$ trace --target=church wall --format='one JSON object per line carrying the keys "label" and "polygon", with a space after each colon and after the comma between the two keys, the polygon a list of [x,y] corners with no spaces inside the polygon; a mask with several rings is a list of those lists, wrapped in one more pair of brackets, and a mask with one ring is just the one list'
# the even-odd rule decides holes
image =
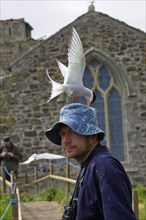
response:
{"label": "church wall", "polygon": [[134,185],[146,183],[146,155],[145,151],[146,145],[146,133],[145,120],[146,116],[145,89],[145,66],[146,62],[144,54],[144,50],[145,34],[141,31],[130,27],[125,24],[100,13],[94,12],[90,12],[80,17],[72,23],[62,29],[48,39],[39,44],[35,49],[30,51],[11,65],[11,70],[6,77],[2,79],[1,126],[2,136],[9,133],[17,144],[22,148],[25,160],[32,153],[45,152],[49,150],[50,153],[62,154],[61,148],[54,145],[45,138],[44,131],[47,129],[58,119],[58,114],[61,107],[66,103],[70,101],[64,94],[48,103],[51,89],[46,73],[46,67],[54,79],[62,82],[57,65],[56,58],[67,65],[67,53],[68,43],[71,36],[72,26],[74,26],[78,32],[82,41],[85,53],[94,50],[108,57],[110,61],[118,67],[119,71],[115,75],[123,85],[124,130],[126,134],[127,154],[127,159],[124,165]]}

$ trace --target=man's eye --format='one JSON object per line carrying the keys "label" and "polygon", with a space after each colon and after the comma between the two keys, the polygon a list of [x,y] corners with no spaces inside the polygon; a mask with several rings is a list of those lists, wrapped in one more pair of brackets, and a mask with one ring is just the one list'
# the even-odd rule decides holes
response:
{"label": "man's eye", "polygon": [[77,134],[75,131],[71,130],[70,133],[71,134]]}
{"label": "man's eye", "polygon": [[74,134],[75,133],[72,129],[70,132],[70,134]]}
{"label": "man's eye", "polygon": [[58,134],[62,137],[66,134],[62,132],[61,132]]}

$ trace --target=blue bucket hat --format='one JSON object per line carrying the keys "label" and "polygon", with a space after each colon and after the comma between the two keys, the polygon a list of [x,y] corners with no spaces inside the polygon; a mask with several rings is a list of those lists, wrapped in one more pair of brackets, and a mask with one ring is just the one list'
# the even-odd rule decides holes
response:
{"label": "blue bucket hat", "polygon": [[60,128],[63,124],[68,126],[69,127],[75,132],[78,134],[86,136],[95,134],[99,134],[100,140],[103,140],[105,135],[105,134],[98,126],[97,118],[96,115],[96,111],[95,109],[83,104],[77,103],[73,103],[63,107],[60,112],[59,122],[55,123],[52,128],[49,129],[45,131],[45,134],[50,141],[57,145],[61,145],[61,138],[59,134]]}

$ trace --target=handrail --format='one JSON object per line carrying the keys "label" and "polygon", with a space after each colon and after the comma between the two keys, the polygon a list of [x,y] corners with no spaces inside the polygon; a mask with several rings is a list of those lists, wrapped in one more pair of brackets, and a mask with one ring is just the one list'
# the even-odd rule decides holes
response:
{"label": "handrail", "polygon": [[[17,187],[16,185],[13,180],[14,180],[13,176],[13,172],[11,172],[11,182],[10,182],[5,179],[5,174],[4,176],[2,172],[2,175],[3,177],[0,176],[0,180],[3,184],[2,183],[3,189],[4,194],[5,192],[5,186],[7,186],[10,190],[11,194],[10,199],[10,203],[9,203],[7,208],[6,209],[11,205],[12,205],[12,219],[15,220],[22,220],[22,214],[20,202],[20,197],[18,185]],[[4,216],[7,210],[5,210],[5,211],[2,218],[2,220]],[[3,168],[2,171],[3,172],[4,172]]]}
{"label": "handrail", "polygon": [[20,197],[19,188],[17,186],[16,191],[16,192],[18,200],[18,220],[22,220],[22,212],[21,208]]}
{"label": "handrail", "polygon": [[[12,186],[10,182],[6,180],[5,179],[5,184],[11,189]],[[3,182],[3,179],[0,175],[0,181]]]}
{"label": "handrail", "polygon": [[41,182],[49,178],[50,178],[58,180],[69,183],[75,184],[76,182],[76,180],[64,177],[50,174],[51,175],[48,175],[42,178],[38,179],[33,182],[29,184],[25,184],[26,187],[29,187],[33,185]]}

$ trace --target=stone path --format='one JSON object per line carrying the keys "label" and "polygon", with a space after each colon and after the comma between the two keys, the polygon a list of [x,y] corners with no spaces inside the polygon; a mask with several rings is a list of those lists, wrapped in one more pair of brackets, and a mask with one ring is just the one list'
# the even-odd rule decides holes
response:
{"label": "stone path", "polygon": [[60,220],[62,215],[63,209],[63,207],[56,202],[54,201],[49,202],[45,201],[38,201],[36,202],[29,202],[21,203],[22,216],[23,220]]}

